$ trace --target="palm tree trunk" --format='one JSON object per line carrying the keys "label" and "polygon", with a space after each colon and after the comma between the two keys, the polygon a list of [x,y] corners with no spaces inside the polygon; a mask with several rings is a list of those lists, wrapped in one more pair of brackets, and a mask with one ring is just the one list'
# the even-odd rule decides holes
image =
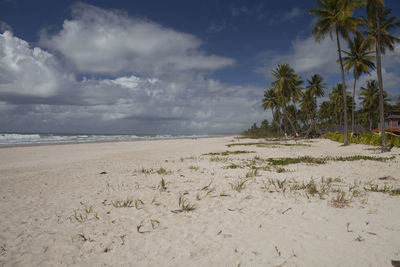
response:
{"label": "palm tree trunk", "polygon": [[337,44],[338,48],[339,60],[341,69],[342,83],[343,88],[344,106],[344,144],[345,146],[348,145],[347,128],[348,128],[347,121],[347,106],[346,87],[344,73],[343,61],[342,60],[340,43],[339,38],[339,34],[337,28],[336,30]]}
{"label": "palm tree trunk", "polygon": [[352,102],[353,100],[352,107],[352,122],[351,137],[354,133],[355,118],[355,93],[357,78],[355,74],[354,75],[354,80],[353,93],[352,98],[353,96]]}
{"label": "palm tree trunk", "polygon": [[378,35],[377,33],[376,52],[377,73],[378,79],[378,84],[380,93],[379,98],[379,104],[380,110],[379,108],[380,116],[380,130],[382,141],[382,146],[381,151],[384,152],[388,151],[387,147],[386,146],[385,127],[384,118],[384,105],[383,88],[383,84],[381,66],[381,50],[380,43],[381,45],[380,23],[379,8],[376,8],[376,16]]}
{"label": "palm tree trunk", "polygon": [[290,124],[293,131],[294,131],[296,138],[298,135],[297,131],[292,121],[289,117],[287,113],[287,108],[285,103],[283,106],[284,107],[284,111],[283,113],[285,114],[286,118],[289,122],[289,124]]}
{"label": "palm tree trunk", "polygon": [[372,131],[372,113],[373,112],[369,111],[369,131]]}

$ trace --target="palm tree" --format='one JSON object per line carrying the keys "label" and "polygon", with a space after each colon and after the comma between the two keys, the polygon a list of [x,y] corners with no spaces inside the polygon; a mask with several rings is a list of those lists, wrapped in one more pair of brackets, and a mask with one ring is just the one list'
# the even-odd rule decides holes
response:
{"label": "palm tree", "polygon": [[305,136],[307,138],[313,128],[319,131],[316,125],[315,121],[317,105],[317,97],[321,97],[324,96],[324,89],[326,88],[326,84],[321,81],[323,81],[323,77],[317,74],[315,74],[311,77],[311,81],[307,79],[308,84],[305,89],[302,100],[301,107],[302,112],[309,114],[309,118],[311,121],[310,126]]}
{"label": "palm tree", "polygon": [[324,125],[331,124],[333,119],[333,114],[334,114],[333,110],[333,106],[331,102],[329,101],[323,101],[320,105],[318,113],[318,118],[320,122]]}
{"label": "palm tree", "polygon": [[[342,79],[343,93],[343,106],[347,108],[346,86],[345,82],[343,61],[342,59],[340,41],[339,36],[346,40],[349,40],[349,32],[356,32],[359,21],[357,18],[352,17],[353,11],[361,6],[361,1],[357,0],[317,0],[319,8],[310,9],[309,13],[319,19],[314,26],[312,32],[317,42],[321,41],[329,34],[332,41],[333,37],[333,29],[335,32],[340,66]],[[347,130],[347,109],[344,107],[344,145],[348,145]]]}
{"label": "palm tree", "polygon": [[[353,101],[355,98],[356,82],[363,73],[369,73],[369,69],[376,69],[373,60],[376,58],[370,54],[372,53],[368,51],[367,47],[362,45],[363,40],[361,36],[356,36],[353,40],[349,40],[349,44],[350,52],[344,51],[345,55],[347,56],[343,57],[345,72],[349,72],[352,68],[354,77],[353,94],[352,93]],[[352,124],[351,133],[353,136],[354,130],[354,116],[355,102],[352,106]]]}
{"label": "palm tree", "polygon": [[389,30],[390,30],[400,25],[400,21],[398,21],[397,17],[389,17],[391,10],[389,9],[384,9],[384,0],[368,0],[367,5],[367,18],[362,17],[362,23],[367,29],[362,32],[366,35],[365,43],[371,50],[375,47],[378,84],[380,93],[379,100],[380,129],[382,140],[382,152],[388,151],[386,144],[384,120],[384,94],[382,74],[381,54],[384,54],[386,48],[392,51],[394,50],[394,44],[400,41],[400,39],[389,34]]}
{"label": "palm tree", "polygon": [[288,117],[287,104],[291,101],[298,90],[298,86],[300,85],[302,81],[291,67],[287,64],[278,64],[275,70],[272,71],[272,75],[277,79],[272,82],[270,88],[274,90],[277,97],[278,102],[278,106],[282,109],[282,112],[286,119],[289,123],[296,136],[298,135],[297,131],[294,125],[292,120]]}
{"label": "palm tree", "polygon": [[342,104],[344,102],[343,97],[343,87],[341,83],[339,83],[334,87],[333,86],[332,91],[329,96],[332,107],[332,111],[335,115],[335,123],[338,124],[342,124],[342,120],[344,112],[349,112],[351,111],[351,107],[352,99],[348,94],[348,92],[344,92],[346,93],[346,99],[347,107],[345,110]]}
{"label": "palm tree", "polygon": [[271,88],[266,91],[264,91],[264,97],[262,101],[262,108],[263,106],[264,110],[271,109],[272,117],[274,119],[272,120],[277,122],[279,126],[279,130],[281,128],[280,117],[278,113],[277,115],[278,107],[278,99],[276,95],[274,90]]}
{"label": "palm tree", "polygon": [[367,83],[367,87],[361,87],[360,97],[363,108],[368,113],[369,128],[370,132],[372,130],[373,116],[374,111],[378,110],[379,104],[379,92],[378,85],[376,80],[369,80]]}

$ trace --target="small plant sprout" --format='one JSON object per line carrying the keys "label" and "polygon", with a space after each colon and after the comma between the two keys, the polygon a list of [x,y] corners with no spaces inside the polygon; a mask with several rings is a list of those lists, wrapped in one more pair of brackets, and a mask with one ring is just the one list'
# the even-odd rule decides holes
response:
{"label": "small plant sprout", "polygon": [[160,223],[160,221],[156,220],[150,220],[152,227],[152,229],[155,229],[159,227]]}
{"label": "small plant sprout", "polygon": [[276,171],[277,173],[281,173],[286,172],[286,169],[282,168],[278,168]]}
{"label": "small plant sprout", "polygon": [[352,232],[354,231],[350,230],[350,222],[348,222],[346,226],[347,230],[347,232]]}
{"label": "small plant sprout", "polygon": [[144,202],[142,200],[138,199],[136,199],[135,202],[135,207],[136,209],[140,209],[141,205],[144,205]]}
{"label": "small plant sprout", "polygon": [[88,207],[85,207],[83,210],[81,209],[74,210],[74,214],[69,217],[70,221],[73,222],[80,222],[80,223],[93,219],[99,220],[99,217],[97,212],[95,212],[92,206]]}
{"label": "small plant sprout", "polygon": [[90,238],[91,237],[84,235],[86,234],[80,233],[82,234],[77,234],[76,237],[77,239],[82,241],[84,242],[88,242],[86,241],[90,242],[92,242],[96,241]]}
{"label": "small plant sprout", "polygon": [[152,174],[154,172],[153,169],[149,169],[143,168],[140,170],[141,173],[146,174]]}
{"label": "small plant sprout", "polygon": [[189,169],[194,171],[198,171],[200,167],[198,166],[189,166]]}
{"label": "small plant sprout", "polygon": [[167,190],[166,183],[164,179],[165,178],[162,178],[158,186],[159,191],[162,192]]}
{"label": "small plant sprout", "polygon": [[347,206],[348,206],[352,199],[352,198],[347,196],[347,194],[343,191],[339,190],[336,195],[336,196],[331,199],[330,203],[333,207],[338,208],[343,208]]}
{"label": "small plant sprout", "polygon": [[173,173],[170,171],[165,170],[167,169],[160,167],[162,168],[159,168],[156,172],[157,174],[162,175],[167,175]]}
{"label": "small plant sprout", "polygon": [[140,229],[144,226],[142,224],[138,224],[140,225],[137,225],[137,232],[139,233],[143,233]]}
{"label": "small plant sprout", "polygon": [[230,184],[233,190],[238,191],[236,192],[240,192],[246,187],[245,183],[249,180],[245,179],[242,179],[238,181],[237,182],[232,184],[232,183]]}
{"label": "small plant sprout", "polygon": [[205,190],[203,191],[208,190],[209,190],[210,187],[213,182],[213,180],[211,180],[208,185],[204,186],[201,190]]}
{"label": "small plant sprout", "polygon": [[365,240],[366,239],[362,238],[363,237],[359,235],[353,240],[356,241],[361,242]]}
{"label": "small plant sprout", "polygon": [[178,205],[181,209],[183,211],[187,212],[192,211],[196,209],[196,206],[192,204],[181,194],[178,200]]}
{"label": "small plant sprout", "polygon": [[113,201],[112,204],[115,208],[127,208],[134,207],[135,205],[132,199],[127,198],[127,199],[122,201],[120,200]]}
{"label": "small plant sprout", "polygon": [[250,171],[246,173],[246,178],[252,178],[258,176],[258,170],[257,168],[253,168],[251,169],[250,170]]}
{"label": "small plant sprout", "polygon": [[281,253],[276,245],[275,246],[275,251],[280,258],[281,254]]}

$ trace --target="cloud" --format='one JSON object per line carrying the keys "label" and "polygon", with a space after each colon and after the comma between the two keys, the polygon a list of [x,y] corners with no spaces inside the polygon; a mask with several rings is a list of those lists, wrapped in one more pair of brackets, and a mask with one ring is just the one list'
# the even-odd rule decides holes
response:
{"label": "cloud", "polygon": [[4,33],[4,32],[8,31],[12,32],[12,27],[10,25],[3,21],[0,21],[0,33]]}
{"label": "cloud", "polygon": [[48,98],[56,95],[68,84],[74,81],[74,76],[64,72],[58,62],[53,55],[37,47],[31,49],[28,43],[18,38],[13,36],[11,32],[7,31],[0,35],[0,95],[3,99],[6,95],[10,99],[12,98],[16,100],[20,98]]}
{"label": "cloud", "polygon": [[293,7],[288,11],[282,14],[278,14],[271,16],[269,20],[268,19],[268,24],[271,26],[279,24],[285,22],[290,21],[296,19],[294,18],[302,17],[305,13],[302,9],[295,7]]}
{"label": "cloud", "polygon": [[227,24],[226,26],[226,20],[223,20],[219,23],[210,23],[212,24],[208,27],[207,32],[208,33],[217,33],[222,31],[226,28]]}
{"label": "cloud", "polygon": [[[400,77],[397,72],[390,71],[386,68],[382,68],[383,85],[384,89],[388,94],[390,99],[393,101],[397,100],[397,99],[400,95],[400,89],[399,91],[400,85]],[[377,80],[377,74],[376,70],[372,72],[371,71],[370,75],[364,75],[360,77],[361,78],[357,81],[358,85],[357,88],[357,92],[361,92],[359,91],[361,87],[366,87],[367,85],[367,81],[370,80]],[[354,80],[353,78],[350,82],[353,84]]]}
{"label": "cloud", "polygon": [[275,68],[277,64],[287,63],[299,74],[309,76],[315,73],[322,75],[328,75],[341,73],[339,67],[336,62],[338,57],[336,43],[328,38],[325,39],[319,43],[315,42],[314,38],[311,36],[305,39],[297,39],[292,42],[290,52],[280,54],[273,51],[266,51],[260,55],[261,61],[261,67],[257,68],[257,72],[262,73],[267,79],[271,79],[271,70]]}
{"label": "cloud", "polygon": [[0,35],[0,110],[3,114],[0,118],[0,131],[99,132],[118,133],[122,132],[145,133],[193,133],[238,132],[248,127],[248,121],[259,121],[265,117],[259,103],[264,89],[252,86],[234,86],[212,79],[206,78],[202,70],[178,73],[173,68],[168,75],[145,75],[139,76],[132,73],[109,78],[101,76],[84,76],[78,80],[77,74],[69,71],[56,55],[41,48],[31,46],[25,41],[7,32]]}
{"label": "cloud", "polygon": [[242,6],[238,6],[234,4],[230,4],[228,8],[229,8],[229,11],[232,17],[237,17],[242,15],[249,16],[257,14],[259,14],[262,10],[264,6],[264,4],[262,3],[258,3],[260,4],[251,7],[243,5]]}
{"label": "cloud", "polygon": [[73,6],[72,11],[72,19],[64,21],[61,31],[53,36],[42,32],[39,45],[60,53],[78,72],[100,74],[123,75],[129,73],[140,75],[163,75],[172,71],[176,72],[187,71],[202,71],[207,72],[234,65],[233,59],[206,54],[201,48],[202,43],[199,39],[192,35],[175,31],[148,20],[133,18],[120,11],[102,9],[86,4],[80,3]]}
{"label": "cloud", "polygon": [[290,20],[301,16],[305,13],[302,10],[296,7],[293,7],[291,10],[283,14],[283,21]]}

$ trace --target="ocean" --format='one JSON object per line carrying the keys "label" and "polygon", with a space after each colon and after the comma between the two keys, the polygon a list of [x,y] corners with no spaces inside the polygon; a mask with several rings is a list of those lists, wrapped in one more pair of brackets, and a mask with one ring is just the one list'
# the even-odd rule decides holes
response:
{"label": "ocean", "polygon": [[210,137],[210,135],[144,135],[122,134],[32,134],[10,133],[0,133],[0,146],[28,145],[43,144],[51,144],[74,143],[102,142],[113,141],[128,141],[151,140],[173,139],[188,138],[199,138]]}

